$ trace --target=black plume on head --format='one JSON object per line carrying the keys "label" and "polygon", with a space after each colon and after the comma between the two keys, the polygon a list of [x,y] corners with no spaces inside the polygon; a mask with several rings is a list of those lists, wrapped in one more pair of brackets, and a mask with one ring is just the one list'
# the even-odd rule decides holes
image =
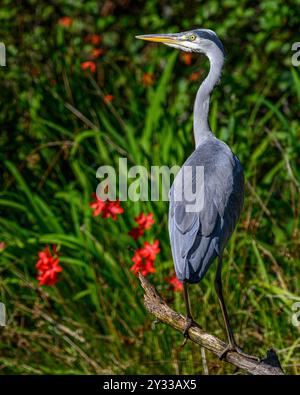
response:
{"label": "black plume on head", "polygon": [[222,43],[218,37],[214,32],[208,30],[202,29],[197,29],[193,31],[201,38],[213,41],[218,47],[222,52],[225,57],[225,51]]}

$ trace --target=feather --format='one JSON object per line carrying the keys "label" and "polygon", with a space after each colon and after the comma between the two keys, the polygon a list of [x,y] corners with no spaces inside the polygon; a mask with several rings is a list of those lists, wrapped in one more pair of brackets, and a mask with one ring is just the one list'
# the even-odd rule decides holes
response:
{"label": "feather", "polygon": [[[169,230],[172,252],[176,274],[179,280],[194,283],[199,282],[203,277],[216,257],[222,253],[235,228],[243,205],[244,189],[244,182],[242,166],[237,158],[226,144],[212,136],[202,141],[197,148],[187,160],[176,177],[169,194],[170,199],[169,218]],[[186,200],[184,195],[185,189],[190,188],[195,191],[197,186],[199,193],[204,193],[204,203],[200,212],[188,212],[187,207],[192,203]],[[186,181],[184,174],[185,168],[192,168],[193,176],[190,181],[182,182],[183,198],[180,202],[175,199],[176,195],[175,190],[180,184],[175,183],[181,178]],[[198,188],[196,174],[196,166],[204,166],[204,183]]]}

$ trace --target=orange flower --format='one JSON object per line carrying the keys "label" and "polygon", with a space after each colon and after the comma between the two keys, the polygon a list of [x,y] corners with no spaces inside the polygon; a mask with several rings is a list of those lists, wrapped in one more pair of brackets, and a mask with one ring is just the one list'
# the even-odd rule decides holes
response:
{"label": "orange flower", "polygon": [[63,17],[58,20],[58,24],[65,27],[70,27],[72,25],[73,21],[74,20],[70,17],[64,16],[66,17]]}
{"label": "orange flower", "polygon": [[95,73],[96,69],[96,65],[95,62],[91,61],[86,61],[81,63],[81,68],[84,70],[90,70],[91,73]]}
{"label": "orange flower", "polygon": [[102,54],[103,56],[104,50],[101,48],[94,48],[92,51],[92,56],[93,58],[97,58],[101,56]]}
{"label": "orange flower", "polygon": [[91,37],[91,43],[94,45],[98,45],[101,43],[101,39],[102,40],[100,35],[96,34],[92,34]]}
{"label": "orange flower", "polygon": [[38,76],[40,74],[40,70],[36,67],[32,67],[30,71],[31,76],[34,77]]}
{"label": "orange flower", "polygon": [[182,59],[185,64],[189,66],[190,64],[191,66],[192,60],[192,54],[190,53],[186,53],[186,52],[182,54]]}
{"label": "orange flower", "polygon": [[0,251],[4,250],[6,247],[7,246],[5,242],[0,242]]}
{"label": "orange flower", "polygon": [[114,100],[114,96],[112,95],[105,95],[104,97],[104,101],[107,103],[109,103],[113,101]]}
{"label": "orange flower", "polygon": [[142,78],[142,82],[144,86],[152,86],[154,83],[154,74],[150,72],[147,72],[143,74]]}
{"label": "orange flower", "polygon": [[100,35],[96,34],[89,34],[85,37],[85,41],[88,42],[92,43],[94,45],[99,45],[101,43],[102,39]]}
{"label": "orange flower", "polygon": [[192,81],[197,81],[201,75],[201,72],[199,71],[195,72],[194,72],[189,76],[189,80]]}

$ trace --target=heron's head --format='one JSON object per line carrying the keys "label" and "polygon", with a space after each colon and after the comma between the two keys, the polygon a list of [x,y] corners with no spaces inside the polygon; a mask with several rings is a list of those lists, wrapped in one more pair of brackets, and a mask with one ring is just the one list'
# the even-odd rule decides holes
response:
{"label": "heron's head", "polygon": [[215,32],[211,30],[207,29],[196,29],[179,33],[163,34],[156,34],[140,35],[135,37],[142,40],[155,42],[159,42],[164,44],[181,50],[187,52],[196,52],[203,53],[207,55],[218,47],[222,52],[225,56],[224,48],[220,40]]}

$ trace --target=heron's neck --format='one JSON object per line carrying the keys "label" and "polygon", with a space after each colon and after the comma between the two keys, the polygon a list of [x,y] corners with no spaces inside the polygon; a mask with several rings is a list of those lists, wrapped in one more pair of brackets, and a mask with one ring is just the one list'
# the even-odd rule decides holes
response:
{"label": "heron's neck", "polygon": [[215,85],[220,78],[224,61],[224,56],[221,50],[217,47],[209,53],[207,55],[210,61],[210,69],[209,73],[198,89],[194,106],[194,130],[195,144],[197,148],[202,139],[212,135],[209,124],[208,120],[210,97],[212,91]]}

